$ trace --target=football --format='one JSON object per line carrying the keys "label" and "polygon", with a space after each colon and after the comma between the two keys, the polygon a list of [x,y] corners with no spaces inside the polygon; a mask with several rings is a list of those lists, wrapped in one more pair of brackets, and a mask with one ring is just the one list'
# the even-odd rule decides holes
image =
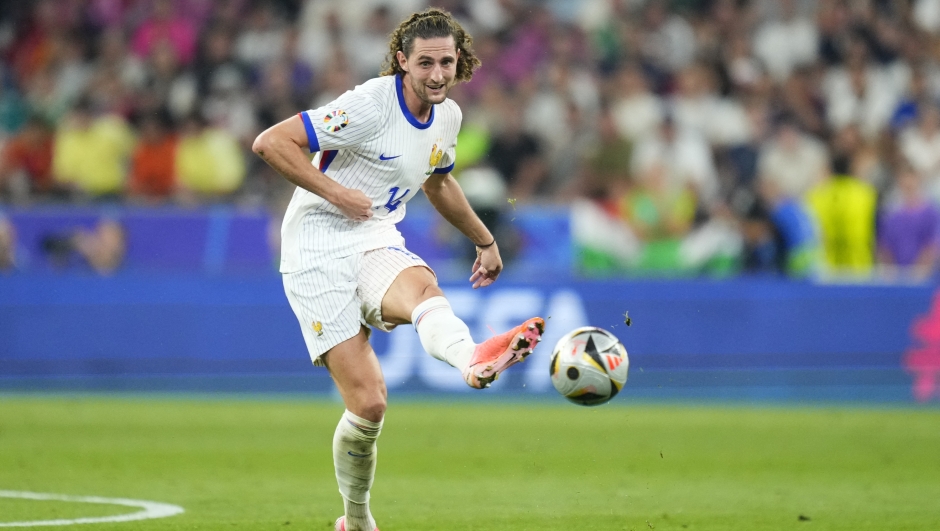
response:
{"label": "football", "polygon": [[627,381],[629,364],[627,351],[618,338],[606,330],[595,327],[581,327],[566,334],[557,342],[551,355],[550,370],[552,382],[556,390],[567,399],[579,405],[591,406],[606,403],[618,393]]}

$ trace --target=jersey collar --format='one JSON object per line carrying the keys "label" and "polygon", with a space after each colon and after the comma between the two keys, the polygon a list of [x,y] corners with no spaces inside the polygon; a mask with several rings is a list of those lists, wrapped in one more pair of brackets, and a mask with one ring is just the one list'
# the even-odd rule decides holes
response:
{"label": "jersey collar", "polygon": [[426,129],[432,125],[434,118],[434,109],[435,105],[432,105],[430,116],[427,122],[421,122],[411,113],[406,104],[403,92],[403,75],[396,75],[396,88],[398,101],[402,112],[410,124],[419,129]]}

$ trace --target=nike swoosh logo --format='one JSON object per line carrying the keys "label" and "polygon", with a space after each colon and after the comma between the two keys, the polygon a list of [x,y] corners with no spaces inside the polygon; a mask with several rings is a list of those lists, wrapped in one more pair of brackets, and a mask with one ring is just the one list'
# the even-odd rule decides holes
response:
{"label": "nike swoosh logo", "polygon": [[382,153],[379,158],[384,161],[387,160],[391,160],[403,156],[401,155],[387,157]]}
{"label": "nike swoosh logo", "polygon": [[358,454],[351,451],[347,451],[348,455],[359,458],[364,458],[369,456],[373,454],[370,453],[366,454]]}

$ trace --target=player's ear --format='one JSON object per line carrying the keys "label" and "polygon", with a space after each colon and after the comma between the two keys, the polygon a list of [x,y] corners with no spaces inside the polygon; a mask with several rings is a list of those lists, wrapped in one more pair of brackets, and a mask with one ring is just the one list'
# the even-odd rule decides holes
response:
{"label": "player's ear", "polygon": [[398,62],[400,67],[406,72],[409,70],[406,67],[407,63],[407,59],[404,53],[399,50],[396,54],[396,59]]}

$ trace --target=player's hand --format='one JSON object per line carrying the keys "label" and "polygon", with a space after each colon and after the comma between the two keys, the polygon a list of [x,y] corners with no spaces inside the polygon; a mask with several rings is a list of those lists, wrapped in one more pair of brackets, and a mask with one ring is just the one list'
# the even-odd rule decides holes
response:
{"label": "player's hand", "polygon": [[477,257],[472,268],[473,275],[469,279],[474,289],[488,286],[495,282],[503,267],[497,244],[495,243],[485,249],[477,248]]}
{"label": "player's hand", "polygon": [[373,216],[371,200],[360,190],[345,188],[337,197],[336,201],[333,204],[348,218],[355,221],[365,221],[369,219]]}

